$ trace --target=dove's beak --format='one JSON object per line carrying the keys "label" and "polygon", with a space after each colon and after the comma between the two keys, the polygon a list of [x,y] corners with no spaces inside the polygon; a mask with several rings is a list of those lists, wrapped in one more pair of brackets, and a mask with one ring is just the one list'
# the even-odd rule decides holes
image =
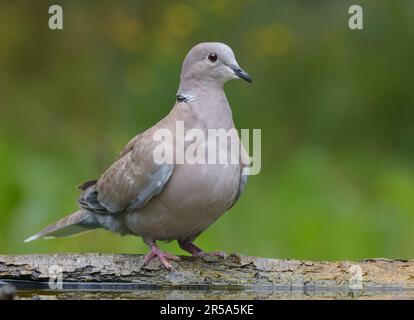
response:
{"label": "dove's beak", "polygon": [[236,75],[240,78],[245,80],[246,81],[250,83],[252,83],[252,79],[248,73],[239,67],[237,66],[231,66],[231,68],[235,74]]}

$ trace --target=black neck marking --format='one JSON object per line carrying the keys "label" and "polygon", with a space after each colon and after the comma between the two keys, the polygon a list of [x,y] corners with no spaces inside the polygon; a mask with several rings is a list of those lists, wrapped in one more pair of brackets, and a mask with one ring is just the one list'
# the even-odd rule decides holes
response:
{"label": "black neck marking", "polygon": [[183,95],[177,94],[176,97],[177,101],[180,102],[187,102],[189,101],[188,97],[187,97]]}

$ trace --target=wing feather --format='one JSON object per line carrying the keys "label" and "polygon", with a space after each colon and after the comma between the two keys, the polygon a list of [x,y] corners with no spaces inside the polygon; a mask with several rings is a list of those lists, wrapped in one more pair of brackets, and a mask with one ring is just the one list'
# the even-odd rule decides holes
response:
{"label": "wing feather", "polygon": [[106,171],[96,183],[90,185],[86,183],[87,188],[78,200],[80,206],[98,213],[114,213],[135,210],[140,208],[149,202],[152,198],[160,193],[172,174],[174,166],[167,164],[156,164],[153,159],[153,151],[156,145],[152,138],[152,129],[147,131],[135,137],[129,142],[113,164]]}

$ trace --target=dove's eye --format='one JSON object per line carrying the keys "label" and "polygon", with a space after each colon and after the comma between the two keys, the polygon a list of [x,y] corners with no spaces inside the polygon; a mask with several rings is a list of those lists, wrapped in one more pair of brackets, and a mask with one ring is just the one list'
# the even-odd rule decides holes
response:
{"label": "dove's eye", "polygon": [[217,54],[213,53],[210,53],[208,56],[208,60],[212,62],[216,62],[218,57],[217,58]]}

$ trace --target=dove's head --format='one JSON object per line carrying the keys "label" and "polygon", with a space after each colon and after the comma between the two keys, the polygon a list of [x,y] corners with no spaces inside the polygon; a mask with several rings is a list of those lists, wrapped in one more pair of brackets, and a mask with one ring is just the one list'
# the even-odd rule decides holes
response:
{"label": "dove's head", "polygon": [[196,82],[213,86],[221,86],[226,82],[232,79],[243,79],[248,82],[252,82],[252,80],[248,73],[239,67],[233,52],[231,48],[225,44],[216,42],[199,43],[191,49],[187,55],[182,66],[181,81],[181,85],[185,82]]}

